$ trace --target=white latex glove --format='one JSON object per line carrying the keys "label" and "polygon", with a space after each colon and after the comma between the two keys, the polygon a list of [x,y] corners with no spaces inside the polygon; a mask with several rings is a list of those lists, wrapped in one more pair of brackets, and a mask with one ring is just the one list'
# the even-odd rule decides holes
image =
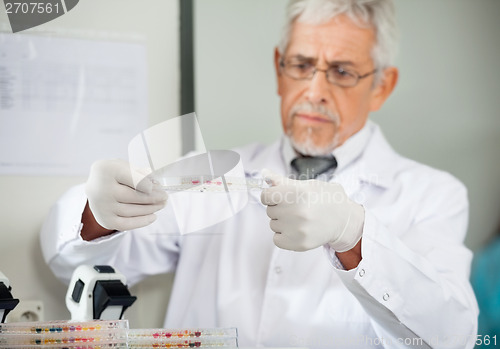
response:
{"label": "white latex glove", "polygon": [[313,180],[293,180],[264,170],[263,175],[266,181],[273,186],[262,191],[261,202],[267,206],[267,215],[271,218],[270,227],[275,232],[274,239],[275,245],[284,249],[298,251],[304,251],[316,248],[327,243],[337,252],[344,252],[353,248],[361,238],[364,221],[364,208],[347,197],[343,188],[340,184]]}
{"label": "white latex glove", "polygon": [[131,170],[129,163],[122,160],[102,160],[96,162],[92,165],[85,189],[88,198],[89,206],[97,222],[106,229],[122,231],[147,226],[156,220],[155,212],[165,207],[167,198],[166,192],[148,178],[146,178],[139,183],[136,190],[134,187]]}

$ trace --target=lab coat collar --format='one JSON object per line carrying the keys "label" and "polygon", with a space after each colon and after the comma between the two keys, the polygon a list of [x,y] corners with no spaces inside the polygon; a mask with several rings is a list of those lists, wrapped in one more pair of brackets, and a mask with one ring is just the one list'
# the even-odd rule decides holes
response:
{"label": "lab coat collar", "polygon": [[[248,147],[253,151],[250,153],[244,152],[243,163],[246,176],[252,178],[261,178],[261,171],[265,168],[276,174],[286,175],[287,172],[281,151],[281,141],[278,140],[269,145],[258,144],[252,147]],[[279,153],[279,158],[275,155]]]}
{"label": "lab coat collar", "polygon": [[[370,138],[372,132],[373,126],[371,123],[367,123],[363,128],[348,139],[341,146],[334,149],[331,154],[334,156],[338,164],[334,173],[340,173],[362,154]],[[293,148],[288,136],[283,136],[281,142],[281,153],[289,174],[292,172],[291,166],[291,162],[298,154]]]}
{"label": "lab coat collar", "polygon": [[373,127],[370,138],[359,160],[356,164],[354,171],[358,173],[358,178],[362,182],[378,186],[384,188],[388,188],[394,183],[394,179],[397,173],[401,171],[402,167],[407,165],[407,161],[401,161],[402,157],[397,153],[392,148],[385,138],[380,128],[377,124],[370,122],[371,127]]}
{"label": "lab coat collar", "polygon": [[[335,174],[339,176],[349,176],[353,179],[358,178],[360,182],[375,185],[384,188],[390,187],[396,174],[403,165],[393,166],[401,163],[401,156],[395,152],[386,140],[379,126],[375,123],[369,120],[364,127],[341,146],[332,152],[339,157],[339,167]],[[282,136],[281,139],[267,146],[262,144],[252,147],[252,153],[246,154],[244,159],[245,172],[248,177],[257,178],[261,177],[260,173],[262,169],[266,168],[278,174],[287,175],[291,172],[290,163],[295,154],[286,136]],[[279,153],[279,158],[275,155]]]}
{"label": "lab coat collar", "polygon": [[349,166],[358,158],[361,156],[367,145],[373,132],[374,126],[371,122],[367,122],[363,128],[353,135],[348,139],[340,146],[334,149],[332,153],[336,159],[338,164],[337,169],[337,173],[341,172]]}

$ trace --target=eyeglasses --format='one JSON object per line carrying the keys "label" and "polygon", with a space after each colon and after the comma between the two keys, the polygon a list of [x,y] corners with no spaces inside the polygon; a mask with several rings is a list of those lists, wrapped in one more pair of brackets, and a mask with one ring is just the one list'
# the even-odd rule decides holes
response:
{"label": "eyeglasses", "polygon": [[377,69],[363,75],[359,75],[357,72],[346,69],[339,65],[332,65],[326,69],[318,69],[315,65],[310,62],[297,60],[292,60],[288,61],[280,60],[280,66],[284,74],[293,79],[298,80],[311,80],[317,71],[324,72],[326,75],[327,81],[332,84],[343,87],[354,87],[360,80],[369,76],[377,72]]}

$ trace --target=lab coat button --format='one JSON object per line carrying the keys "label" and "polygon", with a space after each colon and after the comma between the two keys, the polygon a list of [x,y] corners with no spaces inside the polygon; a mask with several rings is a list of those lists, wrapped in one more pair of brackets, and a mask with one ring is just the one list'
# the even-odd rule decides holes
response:
{"label": "lab coat button", "polygon": [[274,269],[276,274],[280,274],[282,271],[281,267],[277,266],[278,267],[274,267],[276,268]]}
{"label": "lab coat button", "polygon": [[361,269],[358,274],[359,274],[360,277],[363,277],[365,274],[365,270],[363,269]]}
{"label": "lab coat button", "polygon": [[383,295],[383,300],[386,301],[388,300],[390,296],[388,295],[390,294],[386,293]]}

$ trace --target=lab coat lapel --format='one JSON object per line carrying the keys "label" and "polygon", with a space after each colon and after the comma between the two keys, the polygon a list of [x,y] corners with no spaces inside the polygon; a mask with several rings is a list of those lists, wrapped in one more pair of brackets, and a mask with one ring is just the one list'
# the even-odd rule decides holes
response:
{"label": "lab coat lapel", "polygon": [[393,182],[397,172],[401,170],[402,165],[401,158],[390,146],[383,135],[378,125],[372,123],[374,128],[373,132],[367,145],[359,157],[349,166],[334,175],[331,181],[342,185],[347,195],[353,200],[362,204],[364,195],[362,193],[364,186],[376,186],[385,189],[389,188]]}

